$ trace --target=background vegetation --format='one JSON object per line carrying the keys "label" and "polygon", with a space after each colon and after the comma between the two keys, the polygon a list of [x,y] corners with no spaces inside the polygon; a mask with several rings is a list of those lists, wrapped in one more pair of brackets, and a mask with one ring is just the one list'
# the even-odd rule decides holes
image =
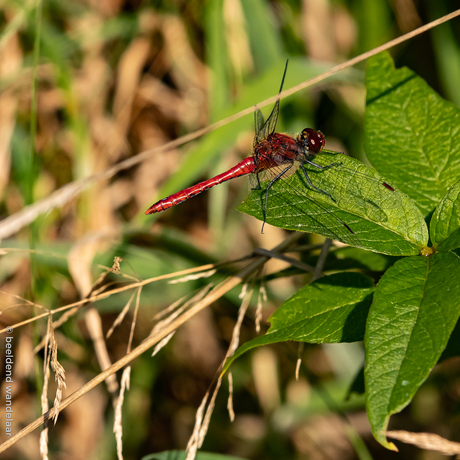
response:
{"label": "background vegetation", "polygon": [[[64,185],[106,170],[115,164],[258,103],[277,93],[285,60],[290,58],[286,89],[339,63],[452,11],[456,2],[399,0],[355,1],[230,0],[149,2],[114,0],[78,2],[44,1],[38,16],[36,4],[3,0],[0,17],[0,211],[2,218],[15,215],[28,205],[45,198]],[[0,306],[7,311],[0,316],[2,327],[44,313],[38,306],[54,309],[85,297],[102,272],[119,255],[122,275],[145,279],[209,263],[238,259],[259,247],[272,248],[285,239],[286,232],[268,225],[261,236],[260,222],[234,210],[248,192],[243,179],[225,184],[159,216],[146,218],[142,212],[158,198],[234,165],[252,150],[253,116],[247,116],[183,147],[151,156],[143,162],[112,177],[95,181],[74,199],[42,215],[1,243],[5,250],[0,263]],[[387,452],[372,439],[362,399],[342,400],[363,360],[361,345],[306,346],[300,381],[295,381],[296,345],[290,344],[256,350],[233,364],[235,422],[230,423],[226,408],[226,383],[220,393],[203,449],[252,459],[307,458],[366,458],[367,452],[351,442],[342,418],[344,413],[365,442],[373,458],[437,458],[436,454],[423,452],[399,443],[400,454]],[[162,450],[184,449],[193,428],[195,413],[227,349],[238,313],[240,288],[234,290],[184,325],[167,347],[154,358],[145,355],[135,361],[123,411],[123,449],[126,460]],[[281,101],[279,131],[294,133],[308,126],[324,131],[329,149],[342,150],[365,161],[363,148],[364,90],[364,64]],[[114,458],[116,450],[112,429],[114,412],[106,386],[100,385],[61,413],[56,427],[50,430],[50,453],[68,458]],[[460,77],[459,20],[455,20],[392,49],[397,66],[408,65],[442,96],[460,106]],[[438,366],[407,409],[391,419],[391,428],[434,432],[457,441],[460,362],[457,357]],[[34,362],[33,349],[46,334],[46,319],[15,329],[15,432],[40,415],[42,351]],[[67,396],[100,372],[94,341],[95,312],[86,307],[56,330],[60,361],[66,370]],[[223,274],[171,285],[164,281],[143,287],[134,336],[134,347],[150,333],[154,315],[181,297],[223,279]],[[268,297],[263,310],[263,320],[311,277],[273,260],[266,267]],[[130,299],[130,293],[113,295],[92,305],[100,316],[104,334]],[[112,363],[126,354],[134,307],[106,343]],[[355,258],[365,267],[367,257],[384,269],[390,260],[381,255],[335,252],[325,267],[331,271]],[[38,458],[38,430],[7,451],[2,458]],[[253,309],[242,323],[241,343],[255,336]],[[301,260],[314,264],[318,255],[309,251]],[[300,243],[323,242],[309,234]],[[34,108],[34,83],[37,89],[37,104]],[[35,303],[35,307],[25,305],[23,298]],[[56,389],[50,384],[50,400]]]}

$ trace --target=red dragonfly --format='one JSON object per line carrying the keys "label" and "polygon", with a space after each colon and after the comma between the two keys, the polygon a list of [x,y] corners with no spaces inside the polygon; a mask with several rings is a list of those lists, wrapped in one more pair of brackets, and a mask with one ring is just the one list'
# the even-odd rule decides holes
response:
{"label": "red dragonfly", "polygon": [[[300,134],[295,137],[275,132],[279,112],[280,98],[279,96],[273,109],[266,122],[259,108],[255,112],[255,136],[253,146],[253,154],[225,172],[214,177],[175,193],[157,202],[145,211],[146,215],[164,211],[217,185],[234,178],[250,174],[256,177],[256,189],[260,189],[261,175],[268,176],[270,181],[265,190],[262,232],[266,221],[269,192],[273,185],[287,175],[297,161],[300,166],[301,170],[309,186],[315,190],[329,197],[335,202],[336,200],[328,193],[315,186],[312,182],[303,164],[308,164],[320,169],[327,169],[331,167],[339,167],[341,163],[332,163],[326,166],[322,166],[313,162],[312,158],[321,152],[325,144],[325,138],[322,133],[311,128],[305,128]],[[338,239],[354,234],[350,227],[343,221],[311,197],[304,192],[295,192],[305,197],[323,210],[337,235]],[[279,92],[281,94],[286,74],[288,62],[286,64]],[[394,191],[392,187],[384,182],[379,182],[389,190]],[[363,175],[371,180],[376,179]]]}

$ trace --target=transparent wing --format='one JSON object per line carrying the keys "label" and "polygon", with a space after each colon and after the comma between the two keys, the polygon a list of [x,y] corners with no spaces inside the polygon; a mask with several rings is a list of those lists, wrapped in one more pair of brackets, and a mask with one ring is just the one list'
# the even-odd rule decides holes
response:
{"label": "transparent wing", "polygon": [[255,131],[254,146],[275,132],[279,113],[280,98],[279,96],[282,90],[284,83],[288,65],[288,61],[287,59],[284,71],[277,100],[268,118],[264,123],[264,118],[260,110],[256,107],[254,116],[255,120]]}
{"label": "transparent wing", "polygon": [[254,114],[255,128],[255,134],[253,146],[255,147],[256,145],[264,139],[261,135],[262,129],[265,123],[263,115],[259,108],[256,105]]}
{"label": "transparent wing", "polygon": [[[316,190],[310,186],[301,168],[294,169],[273,184],[269,190],[266,211],[267,222],[283,228],[313,232],[359,247],[363,247],[362,242],[355,232],[362,234],[364,221],[374,223],[379,227],[387,227],[392,212],[402,206],[401,195],[375,172],[356,161],[344,156],[342,158],[332,157],[337,161],[331,162],[331,156],[318,154],[314,159],[322,168],[307,163],[303,163],[306,172]],[[265,207],[265,191],[269,182],[286,168],[286,163],[267,170],[259,175],[262,193],[254,193],[250,199],[256,208]],[[368,243],[372,237],[364,231],[364,240]],[[252,180],[251,186],[257,190],[257,180]],[[411,224],[406,222],[401,226],[406,227]]]}
{"label": "transparent wing", "polygon": [[[296,165],[273,184],[268,193],[266,215],[268,223],[276,224],[279,214],[295,222],[295,215],[302,215],[302,222],[308,221],[308,230],[354,246],[361,246],[360,241],[348,224],[335,214],[334,208],[322,203],[324,197],[314,198],[319,195],[304,185],[292,180],[292,176],[302,174]],[[249,184],[252,190],[262,190],[260,205],[265,207],[265,192],[268,183],[285,169],[288,163],[286,163],[260,172],[258,180],[256,174],[251,175]],[[334,199],[326,198],[330,203],[334,204]],[[279,191],[281,190],[287,191],[287,195]],[[299,228],[293,228],[301,231],[299,223]]]}
{"label": "transparent wing", "polygon": [[276,128],[279,112],[280,99],[278,99],[275,104],[273,109],[268,118],[260,130],[257,137],[261,140],[266,139],[269,135],[274,133]]}

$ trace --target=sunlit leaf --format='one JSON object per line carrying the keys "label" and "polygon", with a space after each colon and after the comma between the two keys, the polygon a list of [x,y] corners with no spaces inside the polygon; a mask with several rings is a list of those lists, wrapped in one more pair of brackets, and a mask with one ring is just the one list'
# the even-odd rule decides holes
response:
{"label": "sunlit leaf", "polygon": [[460,177],[460,109],[451,103],[443,99],[420,77],[406,67],[395,69],[394,64],[388,53],[382,53],[368,60],[366,75],[367,96],[366,101],[365,148],[368,159],[379,172],[394,182],[398,187],[415,201],[425,216],[432,212],[447,191]]}
{"label": "sunlit leaf", "polygon": [[419,387],[425,380],[443,352],[459,316],[458,300],[460,296],[460,259],[452,253],[440,253],[429,257],[413,257],[401,259],[383,275],[375,291],[373,304],[369,312],[365,337],[366,359],[365,376],[368,414],[374,435],[381,444],[389,448],[394,448],[393,444],[387,441],[384,434],[390,415],[399,412],[409,403]]}
{"label": "sunlit leaf", "polygon": [[351,342],[363,340],[367,315],[372,301],[372,296],[374,289],[372,279],[358,273],[338,273],[330,276],[325,276],[302,288],[293,296],[281,305],[278,309],[269,319],[271,326],[266,335],[257,338],[243,345],[226,364],[226,370],[233,360],[247,351],[255,347],[289,340],[310,343],[328,343]]}
{"label": "sunlit leaf", "polygon": [[[428,242],[428,232],[422,215],[410,198],[396,189],[392,191],[382,184],[386,180],[374,170],[353,159],[343,155],[320,154],[314,159],[315,163],[323,166],[338,164],[325,170],[306,164],[309,177],[314,185],[329,194],[329,196],[311,189],[300,170],[286,179],[278,180],[269,191],[266,214],[267,223],[285,229],[316,233],[355,246],[390,255],[416,255]],[[238,209],[263,221],[266,181],[260,190],[254,190]]]}
{"label": "sunlit leaf", "polygon": [[460,247],[460,199],[459,195],[460,191],[460,182],[457,182],[448,192],[441,201],[434,214],[430,223],[430,234],[433,245],[437,246],[437,251],[445,252]]}

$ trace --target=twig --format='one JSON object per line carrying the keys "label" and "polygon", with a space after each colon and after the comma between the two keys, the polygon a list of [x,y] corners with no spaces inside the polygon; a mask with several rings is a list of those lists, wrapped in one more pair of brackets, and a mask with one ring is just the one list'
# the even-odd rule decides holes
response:
{"label": "twig", "polygon": [[311,266],[291,257],[280,254],[276,252],[261,248],[259,248],[254,251],[254,254],[267,257],[274,258],[284,261],[304,271],[313,273],[315,269]]}

